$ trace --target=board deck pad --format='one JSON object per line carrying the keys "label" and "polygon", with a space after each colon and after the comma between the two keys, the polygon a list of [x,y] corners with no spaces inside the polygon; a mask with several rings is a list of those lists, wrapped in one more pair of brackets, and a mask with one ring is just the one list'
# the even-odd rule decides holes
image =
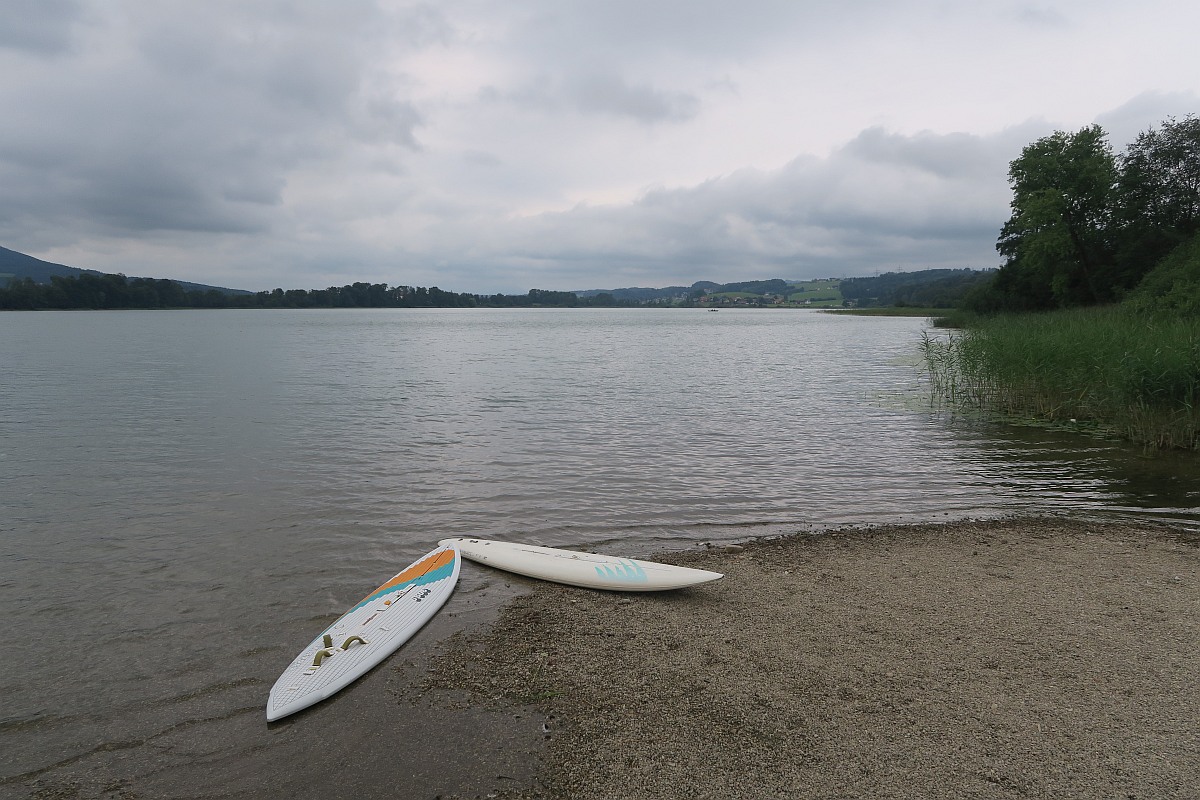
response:
{"label": "board deck pad", "polygon": [[317,636],[288,666],[271,689],[266,711],[267,721],[273,721],[306,708],[334,694],[374,667],[408,640],[440,609],[455,587],[459,574],[461,562],[456,548],[440,547],[422,557],[377,588]]}
{"label": "board deck pad", "polygon": [[456,547],[464,558],[526,576],[583,587],[619,591],[659,591],[686,587],[722,578],[721,573],[654,562],[561,549],[475,538],[454,538],[440,540],[439,545]]}

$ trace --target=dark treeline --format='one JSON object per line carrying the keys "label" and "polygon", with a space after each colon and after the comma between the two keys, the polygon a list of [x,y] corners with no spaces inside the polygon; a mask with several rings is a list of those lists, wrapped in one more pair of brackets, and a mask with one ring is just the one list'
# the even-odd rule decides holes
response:
{"label": "dark treeline", "polygon": [[[1091,125],[1071,134],[1060,131],[1029,144],[1010,165],[1009,180],[1013,190],[1011,219],[1003,226],[996,248],[1007,259],[991,283],[969,297],[968,307],[979,312],[1036,311],[1114,303],[1134,298],[1145,289],[1139,286],[1161,266],[1172,265],[1189,286],[1175,282],[1172,293],[1195,293],[1200,287],[1196,274],[1195,241],[1200,235],[1200,118],[1189,116],[1183,120],[1170,119],[1144,132],[1121,154],[1114,153],[1101,126]],[[1177,306],[1200,298],[1172,299]]]}
{"label": "dark treeline", "polygon": [[839,286],[844,299],[859,307],[895,306],[946,309],[960,307],[969,293],[991,283],[995,271],[980,271],[969,269],[932,269],[913,272],[892,272],[877,276],[844,279]]}
{"label": "dark treeline", "polygon": [[128,278],[123,275],[84,275],[52,278],[49,284],[39,284],[28,278],[13,281],[5,288],[0,288],[0,310],[20,310],[218,308],[423,308],[616,306],[630,303],[617,301],[610,293],[580,299],[575,293],[534,289],[523,295],[480,295],[447,291],[434,287],[389,286],[362,282],[319,290],[278,289],[268,292],[233,294],[217,290],[187,291],[174,281],[164,279]]}

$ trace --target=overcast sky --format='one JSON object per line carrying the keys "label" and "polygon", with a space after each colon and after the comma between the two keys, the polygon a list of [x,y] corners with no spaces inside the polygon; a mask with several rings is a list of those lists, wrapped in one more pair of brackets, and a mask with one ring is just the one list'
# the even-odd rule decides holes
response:
{"label": "overcast sky", "polygon": [[1118,151],[1144,128],[1200,111],[1199,4],[1191,0],[1075,0],[1024,3],[1001,0],[594,0],[439,0],[430,3],[348,0],[3,0],[0,11],[0,245],[72,266],[253,289],[318,288],[361,280],[480,292],[603,288],[771,278],[843,277],[902,269],[998,266],[994,243],[1008,212],[1007,164],[1040,135],[1101,123]]}

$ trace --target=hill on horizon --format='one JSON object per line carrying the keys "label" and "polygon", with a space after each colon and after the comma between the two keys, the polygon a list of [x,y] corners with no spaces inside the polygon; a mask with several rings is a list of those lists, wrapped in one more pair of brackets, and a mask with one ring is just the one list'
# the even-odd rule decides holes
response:
{"label": "hill on horizon", "polygon": [[744,291],[754,293],[786,293],[789,285],[799,282],[777,279],[745,281],[725,284],[705,280],[697,281],[689,286],[670,286],[658,288],[644,287],[628,287],[612,289],[600,289],[578,290],[573,293],[580,297],[591,297],[601,294],[611,294],[616,300],[642,302],[681,296],[702,290],[709,292],[729,292]]}
{"label": "hill on horizon", "polygon": [[[50,284],[52,277],[76,277],[84,274],[98,276],[108,274],[101,271],[71,267],[66,265],[46,261],[0,246],[0,288],[5,287],[13,279],[28,278],[39,284]],[[187,291],[201,291],[216,290],[226,294],[252,294],[248,291],[171,279],[175,283]]]}
{"label": "hill on horizon", "polygon": [[[688,286],[675,285],[658,288],[644,287],[577,290],[573,292],[549,292],[556,295],[571,295],[586,300],[602,295],[611,295],[610,303],[649,305],[664,303],[715,302],[762,304],[797,304],[809,307],[839,307],[843,305],[863,307],[891,306],[956,307],[969,292],[989,283],[995,269],[920,269],[913,272],[890,272],[869,277],[787,280],[779,278],[722,283],[705,280],[697,281]],[[54,277],[75,278],[85,275],[99,277],[110,273],[49,262],[0,246],[0,290],[13,280],[28,279],[39,285],[49,285]],[[247,296],[261,293],[170,279],[142,278],[152,280],[166,280],[189,292],[217,292],[233,296]]]}

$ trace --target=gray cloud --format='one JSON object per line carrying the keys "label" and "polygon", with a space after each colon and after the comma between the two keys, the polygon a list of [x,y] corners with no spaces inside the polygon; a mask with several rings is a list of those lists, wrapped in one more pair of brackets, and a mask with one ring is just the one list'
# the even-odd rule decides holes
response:
{"label": "gray cloud", "polygon": [[[733,279],[729,276],[798,278],[862,273],[896,268],[985,267],[997,265],[993,244],[1007,213],[1006,169],[1032,130],[1022,127],[991,136],[918,134],[910,137],[871,128],[827,158],[802,157],[776,170],[743,170],[690,187],[650,189],[633,203],[601,206],[582,205],[567,211],[535,215],[477,232],[473,238],[505,273],[571,288]],[[478,267],[468,253],[460,253],[445,273],[465,282]]]}
{"label": "gray cloud", "polygon": [[368,280],[493,291],[855,274],[898,267],[995,265],[994,241],[1008,212],[1007,163],[1038,136],[1099,121],[1119,147],[1167,115],[1195,111],[1200,90],[1187,53],[1200,12],[1157,0],[1134,9],[1113,2],[1034,5],[992,0],[962,8],[933,0],[824,4],[753,0],[737,5],[711,0],[504,3],[288,0],[207,2],[15,0],[0,7],[0,105],[8,112],[0,133],[0,244],[66,264],[262,289]]}
{"label": "gray cloud", "polygon": [[576,76],[565,80],[542,74],[525,86],[513,92],[503,93],[491,86],[484,90],[483,97],[493,101],[508,102],[550,112],[569,110],[587,115],[594,114],[628,118],[646,124],[665,122],[684,122],[697,115],[700,105],[699,98],[687,91],[658,89],[651,85],[632,83],[617,75],[596,73]]}
{"label": "gray cloud", "polygon": [[7,0],[0,7],[0,49],[9,48],[44,55],[52,55],[64,52],[71,46],[75,27],[82,13],[82,6],[79,0]]}
{"label": "gray cloud", "polygon": [[1141,133],[1152,127],[1161,127],[1161,122],[1172,117],[1181,119],[1190,114],[1200,113],[1200,94],[1193,92],[1143,92],[1117,108],[1097,116],[1096,120],[1106,131],[1115,150],[1120,152]]}
{"label": "gray cloud", "polygon": [[1022,5],[1017,8],[1017,16],[1020,21],[1034,28],[1057,29],[1063,29],[1070,26],[1070,22],[1059,10],[1045,6]]}
{"label": "gray cloud", "polygon": [[[411,102],[372,82],[365,45],[375,41],[370,29],[377,20],[360,16],[351,23],[322,3],[300,3],[278,19],[257,18],[238,3],[216,3],[192,8],[142,3],[140,23],[117,48],[122,58],[97,58],[70,80],[34,81],[0,87],[6,106],[22,109],[23,124],[0,131],[0,173],[6,207],[22,209],[0,228],[9,238],[37,219],[80,220],[69,227],[116,236],[144,231],[266,232],[272,224],[266,208],[281,206],[290,175],[303,165],[335,158],[347,140],[416,150],[420,116]],[[86,33],[88,46],[102,51],[124,32],[99,23]],[[427,10],[414,15],[429,29]]]}
{"label": "gray cloud", "polygon": [[628,116],[646,123],[662,121],[681,122],[695,116],[700,104],[698,98],[689,93],[680,91],[661,91],[649,86],[632,86],[617,76],[597,75],[581,79],[571,88],[580,110]]}
{"label": "gray cloud", "polygon": [[622,62],[659,61],[664,54],[704,54],[714,59],[747,57],[785,41],[791,47],[861,25],[866,17],[886,11],[890,5],[879,0],[864,0],[832,9],[829,4],[798,2],[791,0],[748,0],[734,4],[720,0],[613,0],[603,3],[551,0],[522,4],[532,9],[516,40],[519,50],[540,59],[551,55],[557,63],[589,62],[611,59]]}
{"label": "gray cloud", "polygon": [[927,131],[911,136],[905,136],[877,126],[865,130],[847,144],[843,151],[845,155],[866,162],[924,171],[940,178],[953,179],[970,179],[992,176],[996,154],[981,137],[963,133],[940,135]]}

